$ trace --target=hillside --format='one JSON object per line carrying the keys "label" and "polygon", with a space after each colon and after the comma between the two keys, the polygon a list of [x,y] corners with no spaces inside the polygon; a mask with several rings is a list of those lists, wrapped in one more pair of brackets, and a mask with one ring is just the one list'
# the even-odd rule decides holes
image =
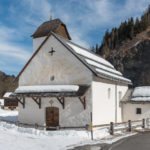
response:
{"label": "hillside", "polygon": [[101,56],[109,61],[114,65],[116,69],[122,72],[124,76],[132,80],[134,88],[136,86],[150,85],[150,5],[149,5],[145,12],[142,14],[140,18],[133,19],[133,17],[129,18],[129,19],[122,22],[118,28],[112,28],[111,32],[107,29],[102,42],[99,47],[97,43],[96,47],[92,49],[94,51]]}
{"label": "hillside", "polygon": [[127,77],[133,81],[133,86],[137,86],[148,85],[150,86],[150,28],[149,26],[146,30],[138,34],[131,40],[129,40],[123,41],[121,45],[117,48],[113,50],[107,51],[103,51],[102,57],[106,58],[109,61],[114,65],[116,69],[120,70],[124,75],[126,77]]}
{"label": "hillside", "polygon": [[6,74],[0,71],[0,98],[2,98],[2,96],[3,96],[5,92],[12,91],[14,91],[17,86],[18,82],[16,81],[14,81],[15,77],[15,76],[6,75]]}

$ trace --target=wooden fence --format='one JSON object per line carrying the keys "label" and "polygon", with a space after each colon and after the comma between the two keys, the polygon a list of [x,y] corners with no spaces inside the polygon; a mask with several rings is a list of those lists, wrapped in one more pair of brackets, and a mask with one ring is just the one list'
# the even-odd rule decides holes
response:
{"label": "wooden fence", "polygon": [[110,135],[114,135],[115,133],[115,132],[119,131],[123,131],[130,132],[137,128],[138,127],[140,127],[144,129],[145,127],[145,119],[141,119],[143,120],[138,120],[132,121],[130,120],[127,122],[116,123],[110,122],[110,124],[109,124],[93,125],[93,127],[91,122],[91,138],[93,141],[93,129],[96,128],[100,128],[104,127],[109,128],[109,131]]}
{"label": "wooden fence", "polygon": [[144,129],[145,127],[145,119],[141,119],[143,120],[136,120],[134,121],[128,120],[128,122],[116,123],[111,122],[110,125],[110,130],[109,131],[111,135],[115,135],[113,134],[117,131],[125,131],[130,132],[138,127],[140,127]]}
{"label": "wooden fence", "polygon": [[43,130],[52,130],[69,129],[81,129],[90,130],[91,132],[91,138],[93,141],[93,129],[100,128],[108,128],[109,130],[110,135],[114,135],[116,133],[114,132],[121,131],[125,131],[130,132],[137,128],[138,127],[140,127],[144,129],[145,127],[145,119],[132,121],[130,120],[127,122],[116,123],[110,122],[110,124],[93,125],[92,122],[92,118],[91,121],[91,125],[89,126],[90,125],[75,127],[60,127],[62,126],[55,127],[47,126],[43,126],[36,124],[32,125],[34,124],[26,124],[14,121],[9,121],[4,119],[0,119],[1,122],[5,122],[10,124],[14,124],[19,127],[29,128],[33,128]]}

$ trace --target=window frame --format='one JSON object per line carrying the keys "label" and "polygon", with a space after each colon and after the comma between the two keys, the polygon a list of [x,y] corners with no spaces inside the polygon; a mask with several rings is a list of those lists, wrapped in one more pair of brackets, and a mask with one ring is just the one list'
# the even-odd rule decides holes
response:
{"label": "window frame", "polygon": [[142,113],[142,108],[136,108],[136,113],[137,115],[141,115]]}

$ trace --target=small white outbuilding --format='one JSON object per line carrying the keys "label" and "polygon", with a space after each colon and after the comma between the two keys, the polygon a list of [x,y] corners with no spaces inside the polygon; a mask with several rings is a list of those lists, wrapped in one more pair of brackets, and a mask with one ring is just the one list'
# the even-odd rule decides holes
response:
{"label": "small white outbuilding", "polygon": [[150,118],[150,86],[140,86],[142,87],[137,87],[132,90],[130,90],[128,91],[128,95],[122,102],[121,101],[122,105],[123,121],[134,120],[139,120],[145,118]]}
{"label": "small white outbuilding", "polygon": [[[82,126],[89,125],[91,120],[90,115],[92,111],[93,125],[97,125],[112,122],[121,122],[122,120],[121,108],[119,104],[122,98],[128,90],[128,85],[132,83],[130,80],[124,77],[121,73],[116,70],[112,64],[88,50],[70,41],[70,38],[66,38],[68,34],[66,27],[58,18],[44,23],[38,28],[33,37],[34,48],[34,52],[32,56],[18,76],[19,80],[19,86],[14,93],[14,96],[19,100],[19,121],[23,123],[37,124],[41,125],[56,126],[60,125],[61,126],[77,127]],[[59,25],[54,31],[51,27]],[[59,31],[61,26],[65,26],[65,28],[61,28],[62,33]]]}

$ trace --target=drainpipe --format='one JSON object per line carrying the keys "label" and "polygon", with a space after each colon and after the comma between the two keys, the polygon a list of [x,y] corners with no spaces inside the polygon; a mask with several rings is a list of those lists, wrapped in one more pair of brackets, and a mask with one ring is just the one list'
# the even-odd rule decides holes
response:
{"label": "drainpipe", "polygon": [[115,123],[117,123],[117,84],[115,84]]}

